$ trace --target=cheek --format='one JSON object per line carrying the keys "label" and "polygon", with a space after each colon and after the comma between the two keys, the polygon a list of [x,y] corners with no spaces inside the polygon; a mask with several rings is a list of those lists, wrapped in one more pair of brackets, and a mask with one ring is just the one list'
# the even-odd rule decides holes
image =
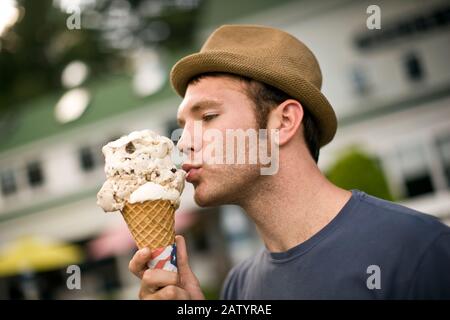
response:
{"label": "cheek", "polygon": [[203,173],[199,184],[197,185],[196,190],[199,196],[208,197],[221,197],[229,198],[225,195],[232,195],[245,189],[257,179],[259,175],[259,170],[258,166],[252,165],[209,165]]}
{"label": "cheek", "polygon": [[210,122],[205,124],[204,130],[210,129],[214,129],[218,130],[224,134],[227,129],[243,129],[256,128],[257,124],[254,112],[253,111],[250,106],[242,106],[230,107],[228,111],[224,112],[215,119]]}
{"label": "cheek", "polygon": [[[222,115],[222,117],[210,125],[206,126],[203,130],[202,149],[203,159],[205,163],[214,164],[218,164],[227,163],[226,154],[230,152],[234,153],[234,158],[236,158],[238,153],[248,153],[248,148],[249,146],[247,138],[244,143],[246,149],[238,150],[238,145],[242,145],[237,142],[235,137],[234,139],[234,143],[227,142],[227,132],[230,137],[233,137],[233,130],[240,130],[247,131],[248,129],[257,130],[256,122],[253,113],[248,114],[243,111],[242,116],[238,115]],[[233,139],[233,138],[229,138],[228,140]],[[257,135],[257,131],[256,131],[255,135]]]}
{"label": "cheek", "polygon": [[224,115],[224,121],[220,125],[223,130],[228,129],[247,129],[256,127],[256,120],[253,111],[247,110],[251,107],[242,107],[240,108],[236,108],[236,110],[230,114]]}

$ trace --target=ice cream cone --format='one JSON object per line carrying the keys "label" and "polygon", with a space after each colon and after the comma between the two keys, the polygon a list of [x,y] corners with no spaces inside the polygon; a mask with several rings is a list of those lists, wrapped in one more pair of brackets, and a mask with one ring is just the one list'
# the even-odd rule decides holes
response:
{"label": "ice cream cone", "polygon": [[177,272],[174,221],[174,214],[180,203],[180,197],[184,187],[185,171],[177,169],[170,156],[174,146],[172,141],[149,130],[142,130],[133,132],[107,144],[101,149],[105,157],[105,173],[107,178],[97,195],[97,204],[106,212],[112,212],[120,210],[139,249],[146,247],[152,249],[147,266],[151,269],[161,269]]}
{"label": "ice cream cone", "polygon": [[174,217],[175,213],[175,208],[170,200],[153,200],[140,203],[133,203],[126,202],[121,212],[136,243],[139,249],[146,247],[148,247],[153,250],[171,245],[175,242]]}

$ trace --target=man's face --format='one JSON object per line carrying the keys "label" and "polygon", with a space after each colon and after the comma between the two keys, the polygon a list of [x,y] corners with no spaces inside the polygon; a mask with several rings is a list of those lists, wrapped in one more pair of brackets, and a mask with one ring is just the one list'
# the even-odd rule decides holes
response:
{"label": "man's face", "polygon": [[[186,180],[194,185],[195,191],[194,198],[199,206],[212,206],[230,203],[239,203],[240,198],[245,196],[245,192],[250,190],[255,181],[260,176],[259,165],[247,162],[243,164],[231,164],[226,162],[226,156],[231,150],[225,146],[227,129],[257,129],[256,120],[252,103],[245,93],[245,85],[238,80],[227,76],[205,77],[188,86],[184,99],[178,109],[178,122],[183,129],[183,134],[176,146],[188,156],[182,168],[188,172]],[[223,140],[223,154],[211,151],[212,142],[217,146],[218,140],[207,135],[208,131],[222,134]],[[232,150],[237,160],[237,154],[241,153],[248,154],[249,150],[247,142],[245,148],[239,148],[236,142]],[[223,164],[218,164],[219,157],[223,160]],[[199,127],[201,127],[201,134],[199,134]]]}

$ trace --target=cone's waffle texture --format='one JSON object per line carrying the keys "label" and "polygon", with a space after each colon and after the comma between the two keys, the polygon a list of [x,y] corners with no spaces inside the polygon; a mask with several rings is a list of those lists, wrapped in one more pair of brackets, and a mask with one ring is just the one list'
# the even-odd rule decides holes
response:
{"label": "cone's waffle texture", "polygon": [[174,218],[175,209],[169,200],[156,200],[154,201],[146,201],[142,203],[136,203],[132,204],[127,202],[122,210],[122,214],[135,241],[139,249],[146,247],[153,249],[164,247],[173,244],[175,241]]}

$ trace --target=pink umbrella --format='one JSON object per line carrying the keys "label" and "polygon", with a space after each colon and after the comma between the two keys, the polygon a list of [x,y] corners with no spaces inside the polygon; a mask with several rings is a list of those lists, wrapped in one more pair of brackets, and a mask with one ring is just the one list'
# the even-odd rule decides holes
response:
{"label": "pink umbrella", "polygon": [[195,223],[198,217],[198,215],[196,211],[179,211],[176,213],[175,222],[175,230],[177,234],[179,234],[183,232],[190,227]]}
{"label": "pink umbrella", "polygon": [[121,223],[119,226],[105,230],[99,237],[89,242],[88,247],[88,251],[90,256],[97,260],[112,256],[119,255],[126,253],[136,247],[135,243],[127,227],[126,223]]}

